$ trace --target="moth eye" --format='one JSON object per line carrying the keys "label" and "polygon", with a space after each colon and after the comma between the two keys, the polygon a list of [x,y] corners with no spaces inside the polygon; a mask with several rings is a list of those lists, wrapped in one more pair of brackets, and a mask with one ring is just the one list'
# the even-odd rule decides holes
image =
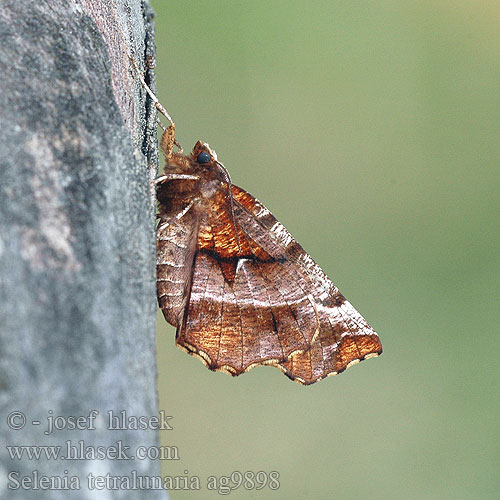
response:
{"label": "moth eye", "polygon": [[207,163],[211,161],[211,155],[206,152],[201,152],[197,157],[197,162],[201,164]]}

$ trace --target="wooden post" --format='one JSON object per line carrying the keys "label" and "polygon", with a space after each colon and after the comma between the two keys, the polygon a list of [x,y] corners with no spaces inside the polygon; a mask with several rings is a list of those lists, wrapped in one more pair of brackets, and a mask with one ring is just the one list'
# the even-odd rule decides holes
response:
{"label": "wooden post", "polygon": [[[146,95],[130,67],[129,54],[141,65],[155,57],[151,7],[147,1],[121,0],[53,0],[46,2],[3,0],[0,9],[0,325],[0,498],[18,499],[89,498],[88,490],[94,488],[93,498],[115,498],[109,479],[102,490],[92,477],[115,477],[160,476],[158,460],[118,459],[110,447],[127,447],[126,455],[135,456],[137,446],[150,447],[159,445],[157,429],[109,430],[109,412],[126,417],[156,416],[155,291],[154,209],[149,182],[156,172],[157,159],[155,109],[145,107]],[[167,499],[163,490],[136,490],[131,487],[120,489],[120,498]],[[57,448],[43,449],[39,446],[60,446],[59,456],[73,455],[81,459],[46,459],[46,453],[56,453]],[[99,459],[92,459],[99,445],[109,452]],[[149,84],[155,87],[151,69],[145,74]],[[76,484],[80,490],[54,491]],[[40,460],[30,459],[28,453],[40,453]]]}

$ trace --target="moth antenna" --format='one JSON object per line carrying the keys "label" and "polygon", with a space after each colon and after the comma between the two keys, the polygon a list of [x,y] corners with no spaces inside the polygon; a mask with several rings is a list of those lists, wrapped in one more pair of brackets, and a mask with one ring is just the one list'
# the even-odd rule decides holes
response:
{"label": "moth antenna", "polygon": [[[182,153],[183,149],[179,142],[173,136],[173,132],[175,129],[175,124],[173,120],[168,112],[155,95],[145,81],[143,74],[140,70],[135,60],[132,56],[129,56],[132,63],[138,75],[140,81],[143,87],[146,91],[153,102],[156,108],[161,114],[165,116],[170,123],[172,128],[171,133],[172,137],[169,139],[179,148],[179,152]],[[168,127],[167,129],[158,119],[158,122],[163,131],[163,135],[167,134]],[[171,152],[169,150],[169,154],[165,153],[167,157]]]}
{"label": "moth antenna", "polygon": [[167,131],[167,127],[163,124],[159,118],[157,118],[157,123],[160,128],[161,128],[163,132],[166,132]]}
{"label": "moth antenna", "polygon": [[130,55],[130,59],[138,75],[142,85],[150,97],[153,101],[158,111],[165,116],[172,125],[174,125],[174,121],[172,119],[170,115],[164,107],[159,101],[156,96],[149,87],[145,81],[144,77],[137,64],[134,58]]}
{"label": "moth antenna", "polygon": [[231,210],[233,225],[235,231],[238,248],[239,252],[242,253],[240,240],[236,224],[234,212],[234,203],[232,189],[233,185],[228,171],[219,161],[215,161],[219,166],[224,174],[229,185],[229,194]]}

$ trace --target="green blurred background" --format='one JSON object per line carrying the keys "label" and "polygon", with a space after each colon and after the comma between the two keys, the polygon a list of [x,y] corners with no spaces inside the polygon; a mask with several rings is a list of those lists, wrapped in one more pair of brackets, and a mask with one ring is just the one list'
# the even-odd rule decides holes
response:
{"label": "green blurred background", "polygon": [[158,317],[159,406],[173,417],[174,430],[162,434],[163,445],[177,445],[181,460],[164,462],[164,475],[197,475],[201,479],[202,491],[171,491],[172,500],[221,498],[205,488],[207,476],[225,476],[234,471],[279,471],[281,487],[276,491],[232,491],[230,498],[315,499],[499,499],[500,486],[500,403],[499,332],[500,30],[498,0],[466,1],[261,1],[156,1],[158,95],[176,121],[178,139],[188,151],[199,138],[214,147],[235,182],[260,199],[290,231],[380,334],[385,354],[307,388],[294,383],[274,368],[258,368],[236,379],[209,371],[197,360],[174,347],[175,330]]}

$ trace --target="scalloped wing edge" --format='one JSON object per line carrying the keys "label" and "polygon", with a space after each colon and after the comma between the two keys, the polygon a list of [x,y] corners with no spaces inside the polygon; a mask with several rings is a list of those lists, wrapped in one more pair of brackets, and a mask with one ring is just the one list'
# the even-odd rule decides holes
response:
{"label": "scalloped wing edge", "polygon": [[[224,373],[233,377],[236,377],[248,372],[254,368],[260,366],[272,366],[277,368],[291,380],[305,386],[311,385],[324,379],[330,377],[337,375],[345,371],[349,368],[367,359],[378,357],[382,352],[382,348],[379,352],[369,353],[362,357],[351,361],[341,370],[330,372],[310,382],[300,377],[293,375],[280,364],[289,358],[271,358],[248,365],[244,370],[240,370],[230,365],[224,365],[216,366],[209,355],[204,351],[186,342],[182,344],[176,340],[176,346],[181,350],[199,360],[211,371]],[[305,350],[297,350],[290,353],[289,357],[305,352]]]}

